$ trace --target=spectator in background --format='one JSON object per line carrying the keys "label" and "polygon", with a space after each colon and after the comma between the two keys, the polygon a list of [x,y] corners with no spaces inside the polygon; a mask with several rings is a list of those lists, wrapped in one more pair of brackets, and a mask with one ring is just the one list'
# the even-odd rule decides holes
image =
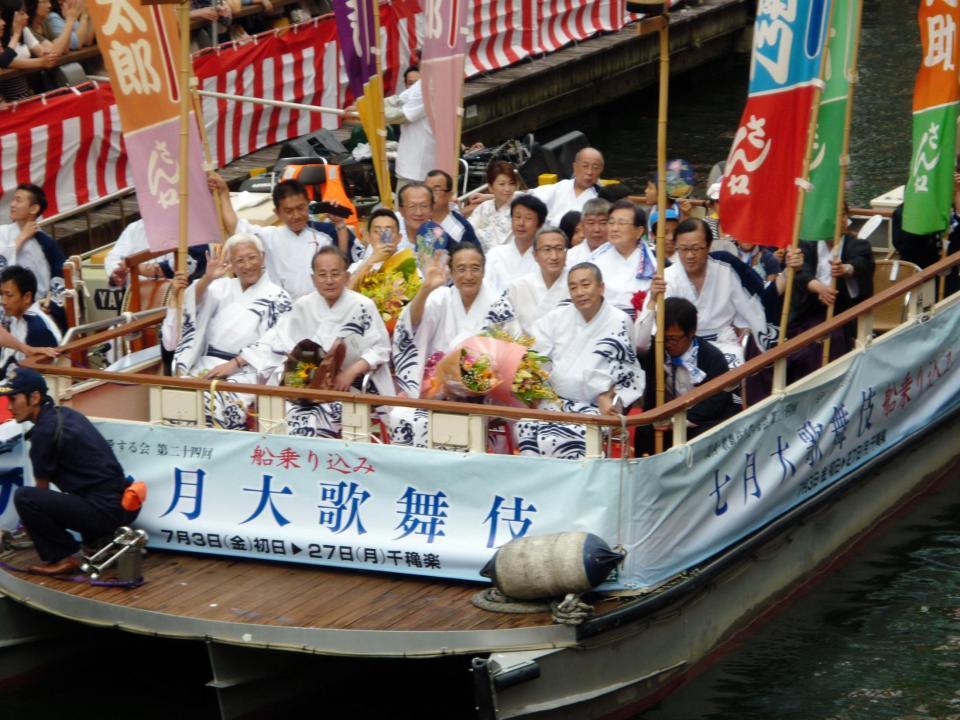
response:
{"label": "spectator in background", "polygon": [[28,16],[28,27],[31,34],[38,41],[38,45],[29,47],[34,55],[52,54],[59,57],[65,54],[70,48],[72,34],[78,25],[81,13],[81,0],[64,0],[62,7],[64,23],[59,33],[55,33],[48,21],[50,15],[53,9],[52,0],[26,0],[24,6]]}
{"label": "spectator in background", "polygon": [[[86,8],[86,0],[79,0],[75,3],[79,9],[79,17],[69,33],[69,50],[76,50],[96,43],[95,31]],[[67,18],[69,14],[67,10],[69,0],[64,0],[63,3],[53,0],[51,9],[47,17],[46,24],[49,28],[53,37],[58,38],[63,35],[69,24]]]}
{"label": "spectator in background", "polygon": [[580,245],[584,239],[584,233],[582,221],[582,213],[579,211],[568,211],[561,219],[559,226],[569,240],[568,249]]}
{"label": "spectator in background", "polygon": [[[28,16],[24,11],[4,8],[0,12],[0,38],[3,48],[0,58],[0,68],[25,69],[50,69],[56,66],[57,58],[49,53],[36,58],[32,56],[29,46],[31,42],[39,44],[27,28]],[[25,76],[19,74],[12,77],[0,79],[0,94],[7,102],[25,99],[35,93]]]}
{"label": "spectator in background", "polygon": [[483,201],[478,204],[472,204],[465,208],[464,212],[469,215],[480,243],[486,252],[497,246],[507,243],[511,236],[511,202],[517,193],[521,181],[519,175],[513,165],[503,160],[495,160],[488,165],[486,172],[487,183],[492,195],[478,195],[474,196]]}

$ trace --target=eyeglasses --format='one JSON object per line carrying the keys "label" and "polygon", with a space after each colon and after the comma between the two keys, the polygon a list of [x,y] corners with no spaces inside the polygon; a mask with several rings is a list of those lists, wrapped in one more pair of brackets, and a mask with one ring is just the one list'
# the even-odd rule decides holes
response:
{"label": "eyeglasses", "polygon": [[432,204],[420,203],[422,204],[409,204],[404,206],[404,209],[407,209],[415,211],[427,211],[432,209]]}
{"label": "eyeglasses", "polygon": [[664,340],[665,344],[675,344],[683,341],[687,339],[688,335],[664,335]]}
{"label": "eyeglasses", "polygon": [[582,161],[577,163],[578,167],[587,170],[592,170],[599,173],[603,170],[603,165],[598,163],[593,163]]}
{"label": "eyeglasses", "polygon": [[452,269],[453,273],[458,275],[473,274],[481,274],[483,271],[483,265],[455,265]]}
{"label": "eyeglasses", "polygon": [[635,223],[627,220],[608,220],[607,225],[615,227],[636,227]]}
{"label": "eyeglasses", "polygon": [[566,250],[566,246],[547,246],[545,247],[540,247],[535,251],[544,255],[559,255],[563,254]]}
{"label": "eyeglasses", "polygon": [[329,279],[335,281],[341,279],[344,275],[344,273],[340,271],[335,271],[330,273],[314,273],[314,277],[321,281],[324,281]]}
{"label": "eyeglasses", "polygon": [[694,247],[682,246],[678,246],[676,249],[679,254],[692,255],[699,254],[707,250],[706,246],[698,246]]}

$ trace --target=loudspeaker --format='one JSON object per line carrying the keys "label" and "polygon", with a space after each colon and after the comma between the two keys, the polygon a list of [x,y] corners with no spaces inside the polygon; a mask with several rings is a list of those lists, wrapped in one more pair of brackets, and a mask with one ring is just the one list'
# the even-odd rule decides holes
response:
{"label": "loudspeaker", "polygon": [[285,142],[281,148],[279,158],[298,157],[321,157],[329,159],[349,154],[345,147],[329,129],[322,129],[313,133]]}

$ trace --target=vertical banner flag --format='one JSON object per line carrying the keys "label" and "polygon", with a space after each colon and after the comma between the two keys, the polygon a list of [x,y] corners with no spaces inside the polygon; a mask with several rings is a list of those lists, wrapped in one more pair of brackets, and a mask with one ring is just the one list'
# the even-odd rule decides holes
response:
{"label": "vertical banner flag", "polygon": [[831,240],[834,236],[839,209],[841,170],[847,161],[849,130],[847,126],[848,109],[853,100],[857,60],[856,56],[862,6],[862,0],[835,0],[827,44],[827,55],[825,63],[825,85],[821,98],[811,161],[809,179],[812,186],[805,201],[800,237],[806,240]]}
{"label": "vertical banner flag", "polygon": [[466,43],[464,23],[467,0],[426,0],[424,4],[424,39],[422,51],[421,73],[425,110],[430,122],[436,142],[436,163],[438,168],[447,171],[452,177],[457,178],[462,115],[462,98]]}
{"label": "vertical banner flag", "polygon": [[[177,248],[179,239],[179,199],[180,91],[178,80],[179,63],[175,47],[179,39],[175,10],[169,5],[142,6],[129,0],[92,0],[88,5],[114,92],[140,211],[145,222],[150,250],[157,251]],[[189,187],[190,199],[188,241],[190,245],[220,242],[217,219],[202,163],[198,128],[194,121],[190,126],[190,146]]]}
{"label": "vertical banner flag", "polygon": [[379,35],[378,4],[376,0],[332,0],[341,52],[351,91],[355,99],[362,125],[370,146],[381,200],[385,207],[392,207],[391,188],[386,153],[386,135],[383,105],[384,99],[383,78],[379,71],[377,59],[378,48],[377,39]]}
{"label": "vertical banner flag", "polygon": [[820,81],[821,60],[830,13],[830,0],[770,0],[759,5],[755,22],[748,99],[726,163],[720,199],[721,220],[724,230],[743,242],[784,247],[791,245],[799,195],[799,187],[806,184],[803,169],[816,86]]}
{"label": "vertical banner flag", "polygon": [[910,172],[904,195],[903,229],[914,234],[925,234],[942,231],[948,227],[953,193],[953,178],[956,149],[956,126],[959,100],[957,31],[960,24],[960,10],[957,0],[921,0],[918,14],[923,58],[916,80],[913,99],[913,133]]}

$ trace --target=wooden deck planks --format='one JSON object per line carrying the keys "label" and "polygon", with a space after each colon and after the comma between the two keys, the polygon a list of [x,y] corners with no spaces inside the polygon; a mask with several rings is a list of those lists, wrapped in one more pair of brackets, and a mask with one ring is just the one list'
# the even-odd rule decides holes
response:
{"label": "wooden deck planks", "polygon": [[[154,552],[143,562],[147,583],[133,590],[106,588],[56,579],[17,574],[32,583],[77,596],[131,608],[202,619],[263,625],[362,630],[418,630],[422,631],[491,630],[549,625],[551,620],[548,614],[510,615],[485,612],[471,605],[470,598],[482,587],[470,583],[381,574],[369,574],[319,568]],[[36,561],[32,551],[21,551],[3,560],[20,568]]]}

